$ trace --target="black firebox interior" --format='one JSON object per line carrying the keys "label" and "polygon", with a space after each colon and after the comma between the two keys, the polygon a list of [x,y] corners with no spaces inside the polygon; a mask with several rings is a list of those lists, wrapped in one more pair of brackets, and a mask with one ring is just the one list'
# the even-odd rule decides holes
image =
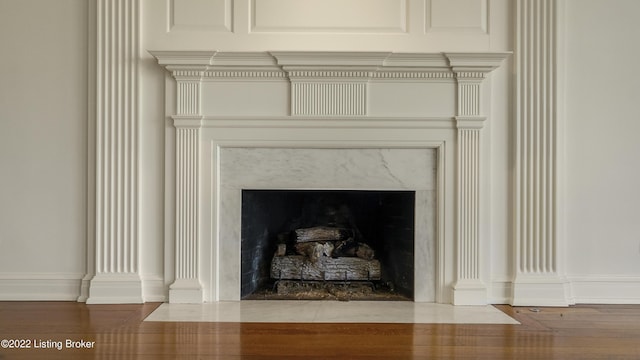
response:
{"label": "black firebox interior", "polygon": [[241,242],[241,298],[245,298],[257,291],[268,291],[273,285],[273,281],[270,277],[270,264],[277,247],[278,237],[298,229],[318,226],[339,227],[349,227],[355,231],[356,240],[370,246],[375,252],[375,257],[380,261],[381,277],[380,283],[410,299],[413,299],[414,285],[414,231],[415,191],[356,191],[344,190],[336,191],[314,190],[242,190]]}

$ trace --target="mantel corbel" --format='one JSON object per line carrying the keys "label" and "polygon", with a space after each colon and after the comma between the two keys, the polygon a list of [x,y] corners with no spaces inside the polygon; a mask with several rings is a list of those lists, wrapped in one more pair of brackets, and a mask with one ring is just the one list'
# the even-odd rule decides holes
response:
{"label": "mantel corbel", "polygon": [[182,65],[186,66],[193,65],[211,65],[215,56],[218,52],[214,50],[212,51],[172,51],[149,51],[149,53],[157,59],[159,65],[164,66],[177,66]]}
{"label": "mantel corbel", "polygon": [[478,53],[452,53],[448,52],[443,54],[447,57],[450,66],[454,72],[475,72],[488,73],[494,70],[500,66],[504,60],[510,56],[511,52],[500,52]]}

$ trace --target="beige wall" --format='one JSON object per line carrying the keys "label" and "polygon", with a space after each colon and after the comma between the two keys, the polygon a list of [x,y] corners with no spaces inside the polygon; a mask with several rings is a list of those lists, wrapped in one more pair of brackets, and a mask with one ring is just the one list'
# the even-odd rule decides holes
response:
{"label": "beige wall", "polygon": [[0,4],[0,118],[0,287],[0,298],[12,298],[25,289],[35,297],[74,299],[78,294],[77,281],[85,272],[87,141],[87,9],[85,0],[38,1],[34,0],[2,0]]}
{"label": "beige wall", "polygon": [[[640,187],[640,143],[637,136],[640,131],[640,124],[637,108],[640,95],[638,84],[640,77],[636,68],[640,54],[640,43],[635,40],[640,29],[636,18],[640,11],[640,2],[632,0],[596,1],[572,0],[567,3],[566,71],[567,167],[566,201],[567,205],[568,272],[574,283],[574,295],[587,301],[606,301],[626,300],[620,296],[616,300],[612,294],[625,295],[627,301],[638,301],[638,285],[640,281]],[[587,286],[592,282],[603,282],[600,288]]]}

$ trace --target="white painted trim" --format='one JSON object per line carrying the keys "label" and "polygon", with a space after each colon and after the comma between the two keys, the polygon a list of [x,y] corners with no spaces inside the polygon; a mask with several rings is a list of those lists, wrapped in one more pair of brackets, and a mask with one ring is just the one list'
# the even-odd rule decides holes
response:
{"label": "white painted trim", "polygon": [[571,303],[596,304],[640,304],[640,276],[610,275],[579,275],[568,277],[571,285]]}
{"label": "white painted trim", "polygon": [[144,302],[164,302],[168,301],[168,286],[165,285],[164,278],[157,276],[148,276],[142,275],[142,288],[143,298]]}
{"label": "white painted trim", "polygon": [[512,294],[511,305],[516,306],[556,306],[560,307],[567,306],[572,304],[569,298],[570,284],[566,278],[547,274],[539,274],[527,275],[520,273],[514,281],[512,285]]}
{"label": "white painted trim", "polygon": [[[591,275],[573,275],[566,278],[570,294],[568,299],[566,305],[580,304],[640,304],[640,276],[612,275]],[[491,282],[490,291],[488,298],[489,304],[510,304],[515,305],[512,300],[513,284],[510,279],[500,279],[496,278]],[[536,306],[542,306],[544,303],[535,303],[531,302],[527,305]],[[547,304],[552,300],[547,299]],[[520,305],[525,306],[523,301]]]}
{"label": "white painted trim", "polygon": [[564,120],[562,116],[562,57],[559,53],[558,42],[562,35],[558,28],[563,22],[562,1],[548,0],[533,1],[519,0],[516,6],[516,98],[515,117],[516,121],[515,160],[515,242],[514,251],[515,279],[513,283],[512,305],[536,305],[565,306],[569,304],[569,287],[565,277],[565,238],[563,234],[563,150],[565,142],[562,131]]}
{"label": "white painted trim", "polygon": [[87,168],[86,189],[87,209],[85,221],[86,221],[86,238],[85,261],[84,268],[85,274],[81,282],[80,293],[76,300],[85,303],[89,295],[90,280],[95,274],[95,256],[96,252],[95,248],[96,194],[96,142],[95,138],[96,130],[96,102],[95,102],[97,90],[96,84],[97,80],[97,45],[95,40],[97,37],[97,1],[89,1],[87,13],[88,20],[87,33],[87,57],[88,65],[87,74],[87,111]]}
{"label": "white painted trim", "polygon": [[86,301],[87,304],[108,304],[131,303],[143,303],[142,290],[142,281],[138,274],[129,273],[131,274],[98,274],[92,278],[89,291],[89,297]]}
{"label": "white painted trim", "polygon": [[507,304],[511,303],[512,293],[512,283],[511,279],[502,279],[496,278],[491,281],[488,287],[488,304]]}
{"label": "white painted trim", "polygon": [[487,305],[487,288],[480,278],[474,278],[470,279],[458,279],[453,287],[452,296],[452,305],[463,305],[467,306],[472,305]]}
{"label": "white painted trim", "polygon": [[75,273],[2,273],[0,276],[0,301],[76,301],[80,294],[80,290],[83,274]]}
{"label": "white painted trim", "polygon": [[[4,273],[0,275],[0,301],[76,301],[80,293],[83,274],[73,273]],[[640,304],[640,276],[610,275],[575,275],[567,277],[571,292],[571,296],[568,300],[568,304]],[[163,279],[156,277],[143,278],[142,282],[144,302],[168,302],[168,291]],[[507,279],[494,279],[489,286],[489,292],[487,296],[487,304],[511,304],[512,281]],[[531,303],[527,305],[537,306],[548,305],[550,301],[544,303]],[[442,235],[438,234],[439,243]]]}
{"label": "white painted trim", "polygon": [[89,144],[89,153],[96,160],[88,165],[88,187],[91,192],[88,213],[94,218],[88,222],[87,271],[76,299],[90,303],[132,303],[142,302],[142,282],[139,276],[140,262],[139,201],[139,88],[140,0],[100,0],[90,7],[95,45],[90,45],[90,60],[95,60],[89,70],[89,85],[93,87],[91,94],[96,105],[90,104],[92,123],[88,130],[94,133]]}
{"label": "white painted trim", "polygon": [[[165,283],[164,278],[156,276],[146,277],[142,275],[141,285],[142,283],[142,297],[144,302],[165,302],[169,300],[168,291],[168,287]],[[89,295],[89,289],[90,281],[93,276],[85,276],[80,282],[80,294],[77,298],[77,302],[87,302]]]}

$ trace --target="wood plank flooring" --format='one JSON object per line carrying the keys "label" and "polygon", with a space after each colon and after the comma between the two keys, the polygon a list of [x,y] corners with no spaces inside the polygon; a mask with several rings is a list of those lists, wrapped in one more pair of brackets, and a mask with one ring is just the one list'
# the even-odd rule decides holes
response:
{"label": "wood plank flooring", "polygon": [[[362,358],[397,359],[640,359],[640,305],[582,305],[565,308],[540,308],[540,312],[503,305],[495,307],[520,321],[522,325],[381,324],[303,324],[142,322],[160,304],[126,305],[89,305],[71,302],[0,302],[0,339],[19,340],[11,345],[31,345],[26,349],[0,348],[0,360],[17,359],[285,359],[358,359]],[[77,349],[67,348],[67,338],[73,345],[94,342],[93,348]],[[60,351],[55,347],[62,344]]]}

